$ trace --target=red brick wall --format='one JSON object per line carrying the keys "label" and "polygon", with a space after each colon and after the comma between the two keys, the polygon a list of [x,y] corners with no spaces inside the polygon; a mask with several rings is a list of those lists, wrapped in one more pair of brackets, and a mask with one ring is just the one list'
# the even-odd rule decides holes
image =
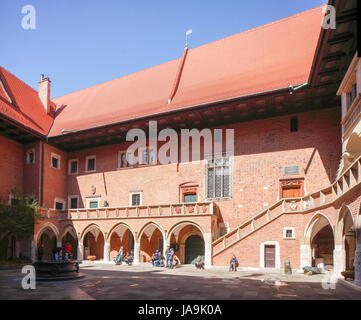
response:
{"label": "red brick wall", "polygon": [[[54,208],[54,199],[59,198],[63,199],[67,202],[66,178],[67,166],[67,153],[64,152],[52,146],[45,144],[44,147],[44,183],[43,187],[44,201],[43,206],[47,208]],[[58,169],[51,167],[51,154],[52,152],[60,156],[61,155],[60,168]]]}
{"label": "red brick wall", "polygon": [[23,184],[23,146],[19,143],[13,140],[8,139],[4,137],[0,136],[0,153],[1,157],[0,166],[0,200],[7,204],[9,199],[9,194],[14,187],[22,188]]}
{"label": "red brick wall", "polygon": [[[219,201],[218,205],[224,220],[232,228],[278,200],[279,194],[279,180],[286,178],[304,178],[304,187],[306,193],[323,188],[333,181],[337,168],[341,150],[340,123],[339,109],[329,109],[298,114],[299,122],[299,132],[290,133],[290,116],[285,116],[226,126],[235,129],[235,155],[233,165],[233,198],[229,201]],[[85,206],[86,196],[92,196],[91,185],[96,187],[95,195],[101,196],[102,201],[107,200],[110,206],[129,206],[129,192],[141,190],[143,194],[143,204],[175,203],[179,201],[179,185],[189,182],[198,184],[198,201],[204,201],[204,161],[199,164],[185,163],[142,167],[135,169],[117,169],[118,161],[118,151],[127,149],[127,145],[117,144],[69,153],[68,159],[79,158],[79,175],[68,175],[67,182],[68,195],[81,195],[80,206]],[[97,173],[85,173],[85,156],[96,154],[96,161]],[[300,174],[284,176],[283,171],[283,166],[299,165]]]}
{"label": "red brick wall", "polygon": [[[23,185],[23,189],[25,194],[34,195],[36,199],[40,200],[40,178],[41,156],[41,151],[40,142],[32,143],[24,146],[24,156]],[[27,164],[26,161],[27,151],[34,148],[35,154],[35,163],[31,164]]]}

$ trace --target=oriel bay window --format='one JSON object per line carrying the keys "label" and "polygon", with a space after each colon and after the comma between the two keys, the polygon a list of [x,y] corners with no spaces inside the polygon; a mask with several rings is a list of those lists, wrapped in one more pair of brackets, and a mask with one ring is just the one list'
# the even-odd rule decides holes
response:
{"label": "oriel bay window", "polygon": [[227,198],[231,198],[231,161],[230,157],[216,157],[210,160],[206,160],[206,199]]}

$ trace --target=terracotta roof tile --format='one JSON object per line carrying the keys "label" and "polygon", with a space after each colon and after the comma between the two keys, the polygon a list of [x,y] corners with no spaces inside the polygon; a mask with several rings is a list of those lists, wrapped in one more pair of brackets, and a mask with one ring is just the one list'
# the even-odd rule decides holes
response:
{"label": "terracotta roof tile", "polygon": [[[43,136],[47,135],[51,127],[53,121],[53,117],[45,112],[40,100],[36,91],[19,79],[2,67],[0,65],[0,79],[4,86],[6,93],[5,93],[0,84],[0,115],[14,121],[19,125],[36,132]],[[7,96],[11,97],[12,103],[9,100]],[[54,108],[56,106],[52,104]]]}
{"label": "terracotta roof tile", "polygon": [[179,59],[63,96],[53,100],[63,110],[57,115],[50,136],[60,135],[62,129],[80,130],[138,118],[154,114],[226,99],[273,90],[304,83],[308,80],[321,29],[323,16],[322,6],[266,25],[244,32],[189,50],[183,68],[176,92],[171,103],[166,103],[172,91],[180,63]]}

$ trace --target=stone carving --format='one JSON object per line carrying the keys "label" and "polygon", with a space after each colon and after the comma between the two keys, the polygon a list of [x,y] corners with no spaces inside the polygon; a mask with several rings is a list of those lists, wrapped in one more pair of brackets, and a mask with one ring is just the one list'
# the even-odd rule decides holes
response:
{"label": "stone carving", "polygon": [[290,204],[290,207],[292,211],[296,211],[298,207],[298,205],[296,201],[292,201]]}

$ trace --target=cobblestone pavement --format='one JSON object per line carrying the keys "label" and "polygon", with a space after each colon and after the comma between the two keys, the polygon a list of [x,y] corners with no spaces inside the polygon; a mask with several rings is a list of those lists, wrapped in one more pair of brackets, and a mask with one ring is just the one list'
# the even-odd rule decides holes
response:
{"label": "cobblestone pavement", "polygon": [[287,276],[282,274],[238,271],[231,273],[225,270],[197,270],[192,266],[184,266],[172,270],[145,265],[139,266],[118,266],[107,264],[91,264],[81,266],[81,272],[85,274],[85,278],[72,281],[37,282],[35,290],[24,290],[21,286],[22,275],[20,270],[0,270],[0,300],[25,300],[29,299],[60,300],[118,299],[123,300],[131,299],[160,300],[277,300],[281,299],[292,300],[361,300],[361,293],[338,282],[335,290],[326,290],[322,288],[322,276],[306,276],[302,274]]}

